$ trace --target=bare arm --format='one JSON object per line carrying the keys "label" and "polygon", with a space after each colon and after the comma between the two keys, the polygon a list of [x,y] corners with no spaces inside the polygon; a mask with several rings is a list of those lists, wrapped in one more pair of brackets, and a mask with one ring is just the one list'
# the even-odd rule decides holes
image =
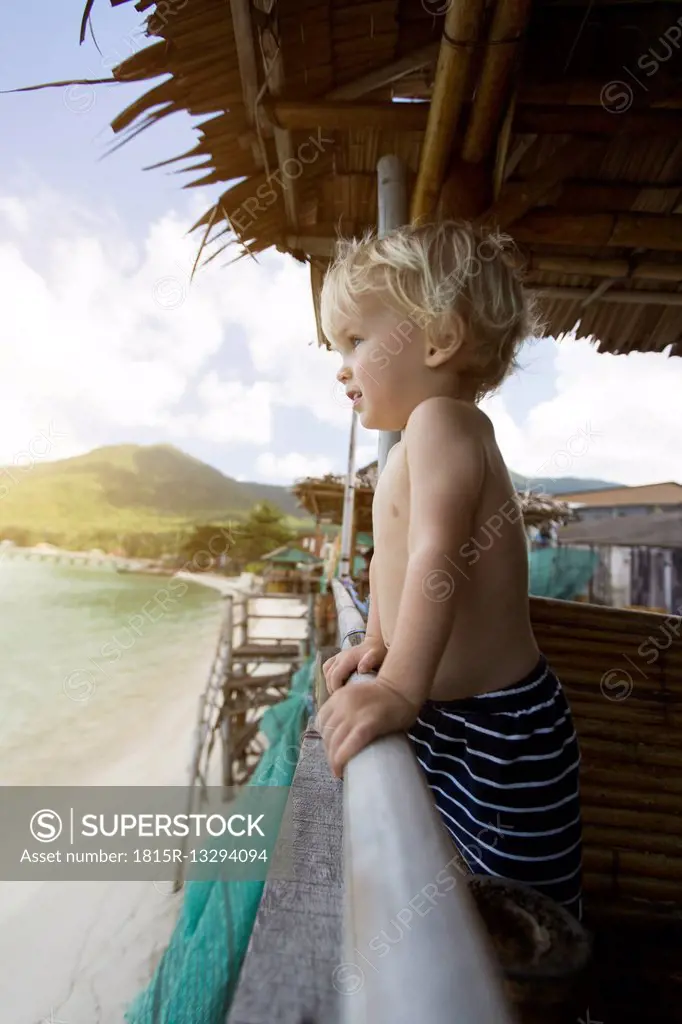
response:
{"label": "bare arm", "polygon": [[375,596],[376,590],[374,580],[375,576],[374,563],[374,557],[371,558],[369,569],[369,611],[366,629],[366,637],[371,637],[383,641],[378,604]]}
{"label": "bare arm", "polygon": [[422,403],[412,414],[404,431],[410,486],[409,560],[392,643],[378,677],[414,705],[419,706],[427,699],[450,634],[458,603],[466,598],[469,570],[461,551],[472,536],[475,513],[484,476],[484,450],[476,411],[444,398],[435,398]]}
{"label": "bare arm", "polygon": [[478,412],[446,398],[433,398],[421,404],[411,415],[404,433],[410,482],[410,525],[408,543],[409,555],[407,569],[392,643],[375,681],[339,688],[319,711],[318,724],[333,772],[340,777],[347,761],[380,735],[407,730],[415,720],[430,690],[452,628],[453,617],[460,602],[466,600],[467,568],[462,552],[471,537],[486,464]]}

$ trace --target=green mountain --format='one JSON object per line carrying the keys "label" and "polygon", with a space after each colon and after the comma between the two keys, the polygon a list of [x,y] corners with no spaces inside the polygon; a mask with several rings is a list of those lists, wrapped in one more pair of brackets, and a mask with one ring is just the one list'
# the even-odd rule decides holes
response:
{"label": "green mountain", "polygon": [[511,471],[512,482],[520,490],[527,489],[537,493],[544,493],[555,496],[576,491],[598,490],[623,486],[617,483],[596,479],[571,477],[527,477]]}
{"label": "green mountain", "polygon": [[[108,549],[130,546],[130,536],[155,535],[165,538],[159,542],[163,550],[177,550],[181,536],[191,532],[193,524],[226,523],[242,516],[259,501],[268,501],[280,508],[284,514],[304,521],[307,517],[287,487],[236,480],[169,445],[142,446],[132,444],[102,447],[84,455],[49,463],[38,462],[29,468],[8,467],[0,471],[0,539],[6,536],[21,544],[45,540],[70,548],[101,547]],[[555,493],[614,485],[594,480],[537,478],[529,481],[513,473],[515,485]]]}
{"label": "green mountain", "polygon": [[305,514],[287,488],[236,481],[215,469],[169,445],[140,446],[131,444],[102,447],[84,455],[48,463],[36,463],[30,468],[9,467],[0,472],[4,496],[0,502],[0,536],[14,537],[17,531],[28,531],[31,540],[44,539],[70,546],[87,544],[103,546],[126,534],[187,532],[194,523],[225,522],[244,514],[259,501],[269,500],[288,515],[302,518]]}

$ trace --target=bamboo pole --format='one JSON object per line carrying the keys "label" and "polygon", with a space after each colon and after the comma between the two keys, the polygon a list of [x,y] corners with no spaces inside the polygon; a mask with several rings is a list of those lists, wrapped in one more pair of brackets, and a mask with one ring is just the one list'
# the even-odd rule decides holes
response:
{"label": "bamboo pole", "polygon": [[534,271],[614,278],[628,278],[634,280],[655,280],[675,282],[682,282],[682,265],[643,262],[633,267],[627,260],[602,260],[582,258],[537,256],[532,254],[525,264],[526,271]]}
{"label": "bamboo pole", "polygon": [[[297,165],[301,165],[295,155],[292,136],[287,127],[272,126],[274,135],[279,167],[283,183],[283,199],[288,227],[296,227],[298,221],[298,191],[297,180],[286,169],[287,162],[293,162]],[[284,68],[280,43],[274,36],[272,29],[267,27],[261,35],[264,59],[267,63],[265,71],[270,93],[277,98],[285,88]]]}
{"label": "bamboo pole", "polygon": [[679,796],[682,792],[682,778],[670,772],[648,766],[639,766],[635,768],[632,764],[622,763],[612,764],[610,760],[590,755],[583,757],[581,778],[585,780],[585,786],[593,791],[597,787],[603,787],[609,790],[618,790],[649,797],[653,800],[664,794]]}
{"label": "bamboo pole", "polygon": [[350,551],[352,536],[354,513],[355,475],[355,458],[357,423],[357,412],[351,411],[351,426],[349,440],[347,470],[344,492],[344,499],[342,520],[341,547],[339,563],[339,574],[342,578],[350,575]]}
{"label": "bamboo pole", "polygon": [[[600,295],[595,301],[612,304],[657,305],[682,306],[682,293],[633,290],[625,291],[621,289],[617,290],[612,289],[608,292]],[[583,302],[591,297],[594,289],[585,288],[546,286],[530,286],[528,290],[540,298],[549,299],[562,299]],[[680,232],[680,241],[682,244],[682,232]]]}
{"label": "bamboo pole", "polygon": [[516,241],[523,243],[547,243],[555,245],[571,245],[595,247],[648,248],[677,252],[682,251],[682,236],[678,216],[647,214],[621,214],[598,213],[575,215],[564,212],[537,210],[527,214],[516,223],[513,233]]}
{"label": "bamboo pole", "polygon": [[543,597],[530,597],[531,615],[534,621],[571,626],[582,626],[599,630],[621,628],[625,631],[655,628],[666,620],[667,616],[661,613],[629,609],[615,608]]}
{"label": "bamboo pole", "polygon": [[424,131],[428,120],[428,104],[424,102],[404,104],[389,102],[359,102],[343,100],[331,100],[323,99],[302,100],[278,99],[264,101],[264,107],[273,124],[282,130],[321,131],[348,130],[368,128],[401,131]]}
{"label": "bamboo pole", "polygon": [[625,850],[636,854],[640,853],[680,858],[682,854],[682,837],[678,834],[669,835],[664,832],[654,833],[635,826],[627,827],[605,827],[600,824],[583,823],[582,838],[585,849],[596,848]]}
{"label": "bamboo pole", "polygon": [[621,874],[648,879],[657,879],[676,882],[678,890],[678,900],[682,894],[682,857],[672,857],[661,854],[645,854],[622,849],[604,849],[586,848],[583,853],[583,863],[586,872],[594,870],[606,873],[611,872],[613,877],[620,883]]}
{"label": "bamboo pole", "polygon": [[[590,80],[574,80],[568,75],[555,81],[543,82],[524,81],[519,87],[519,101],[525,105],[588,106],[603,108],[604,102],[604,82],[602,78]],[[679,109],[682,105],[682,86],[678,83],[669,83],[664,94],[650,103],[650,107],[656,109]]]}
{"label": "bamboo pole", "polygon": [[[462,35],[456,44],[442,40],[431,105],[424,101],[408,103],[313,99],[286,99],[271,90],[272,97],[263,101],[262,107],[276,130],[347,130],[372,128],[388,130],[425,132],[422,156],[426,161],[420,169],[424,184],[420,186],[419,196],[430,199],[412,219],[427,215],[435,206],[452,142],[463,109],[478,18],[484,0],[470,0],[470,4],[452,2],[448,17],[463,8]],[[679,130],[679,112],[671,110],[647,110],[614,115],[594,107],[558,108],[516,104],[513,131],[522,135],[594,135],[610,137],[623,134],[675,137]],[[439,86],[438,71],[442,65],[447,76]],[[204,101],[210,101],[210,91]]]}
{"label": "bamboo pole", "polygon": [[[677,769],[682,768],[682,750],[638,743],[629,743],[599,739],[588,736],[583,736],[580,741],[581,750],[586,754],[600,755],[614,763],[621,762],[637,765]],[[682,772],[679,779],[682,781]]]}
{"label": "bamboo pole", "polygon": [[526,25],[531,4],[529,0],[497,0],[481,73],[476,89],[475,97],[462,149],[462,158],[466,161],[478,164],[487,155],[495,133],[516,60],[520,41]]}
{"label": "bamboo pole", "polygon": [[663,727],[679,730],[679,734],[682,738],[682,703],[678,704],[679,712],[674,712],[654,701],[637,700],[635,707],[629,708],[630,701],[621,705],[615,713],[613,703],[605,700],[600,692],[585,700],[582,694],[572,694],[570,703],[574,719],[583,720],[588,717],[592,722],[603,720],[610,724],[616,715],[619,722],[639,725],[648,730]]}
{"label": "bamboo pole", "polygon": [[[240,78],[247,122],[254,128],[258,113],[257,109],[258,83],[257,67],[249,0],[230,0],[230,5]],[[258,168],[263,166],[262,153],[255,134],[250,144],[254,162]],[[261,126],[265,134],[272,134],[270,126],[266,124]]]}
{"label": "bamboo pole", "polygon": [[678,882],[664,881],[657,878],[652,879],[619,874],[616,883],[612,876],[598,871],[586,870],[583,874],[583,892],[589,895],[617,895],[619,899],[623,897],[631,897],[653,901],[670,901],[679,902],[682,895],[682,887]]}
{"label": "bamboo pole", "polygon": [[653,109],[637,110],[633,109],[616,115],[603,107],[518,105],[513,129],[519,133],[558,134],[584,135],[589,134],[612,136],[617,135],[678,137],[680,129],[680,116],[678,110]]}
{"label": "bamboo pole", "polygon": [[638,809],[630,813],[639,820],[640,815],[651,815],[655,817],[664,817],[666,821],[671,817],[677,822],[681,821],[682,809],[682,793],[668,793],[634,790],[616,785],[596,784],[592,782],[593,771],[590,769],[581,779],[580,787],[581,803],[584,815],[594,813],[596,822],[608,823],[608,818],[603,815],[627,812],[634,807]]}
{"label": "bamboo pole", "polygon": [[[682,817],[677,813],[666,813],[649,812],[639,808],[632,810],[630,805],[624,808],[616,808],[601,804],[592,805],[583,799],[582,804],[582,814],[583,824],[603,828],[613,827],[617,829],[630,829],[634,832],[646,835],[658,833],[668,837],[672,836],[682,837]],[[677,852],[682,854],[682,846]],[[682,841],[679,837],[677,843]]]}
{"label": "bamboo pole", "polygon": [[410,217],[412,221],[430,217],[436,208],[448,158],[469,83],[469,72],[473,47],[477,37],[484,6],[483,0],[454,0],[448,4],[423,144],[417,180],[412,198]]}

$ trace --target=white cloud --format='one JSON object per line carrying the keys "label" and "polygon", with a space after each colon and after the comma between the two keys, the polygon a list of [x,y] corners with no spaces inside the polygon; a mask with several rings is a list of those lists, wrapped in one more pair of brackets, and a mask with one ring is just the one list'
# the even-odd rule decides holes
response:
{"label": "white cloud", "polygon": [[[334,384],[335,358],[317,346],[308,271],[287,258],[269,253],[258,261],[246,258],[225,269],[219,258],[189,282],[199,237],[185,237],[189,224],[170,213],[151,225],[142,246],[135,246],[115,217],[88,210],[45,189],[29,199],[0,195],[0,276],[4,298],[0,308],[0,370],[5,399],[0,407],[0,464],[12,461],[16,452],[24,449],[31,437],[53,421],[66,436],[50,456],[57,458],[129,435],[137,428],[148,428],[181,444],[192,437],[217,442],[240,441],[263,447],[272,441],[272,418],[275,405],[306,409],[327,423],[341,427],[349,422],[349,403]],[[231,361],[226,345],[246,345],[259,380],[251,384],[208,369],[219,352],[227,367]],[[34,230],[40,225],[39,245]]]}
{"label": "white cloud", "polygon": [[241,441],[261,445],[269,443],[272,433],[271,384],[267,382],[257,382],[252,385],[245,385],[238,381],[226,381],[219,379],[216,373],[212,371],[197,385],[197,394],[207,410],[198,417],[194,430],[186,429],[185,433],[194,433],[207,440],[219,442]]}
{"label": "white cloud", "polygon": [[[254,452],[261,477],[289,481],[299,475],[345,469],[345,442],[334,441],[335,454],[299,452],[285,457],[273,455],[273,416],[277,406],[306,411],[347,435],[350,425],[350,406],[335,376],[340,359],[317,346],[308,269],[277,253],[242,259],[225,269],[221,256],[189,282],[199,236],[186,236],[189,223],[170,213],[149,226],[144,243],[136,246],[114,213],[89,208],[46,189],[33,189],[29,197],[0,194],[0,381],[0,464],[8,463],[51,425],[60,436],[46,457],[59,458],[147,430],[182,446],[193,438],[221,443],[246,442],[263,451],[260,461]],[[682,360],[649,353],[615,357],[600,355],[586,341],[537,342],[556,346],[556,396],[535,406],[522,423],[514,422],[503,392],[487,402],[505,458],[514,469],[527,474],[597,476],[632,483],[679,478],[679,412],[682,389]],[[376,458],[376,433],[358,430],[358,466]],[[246,380],[228,369],[240,363],[237,344],[246,347],[256,379]],[[204,209],[205,196],[195,196],[196,210]],[[277,439],[279,450],[290,446],[286,437]],[[589,443],[579,431],[593,433]]]}
{"label": "white cloud", "polygon": [[679,422],[682,405],[682,359],[670,358],[659,353],[633,353],[627,356],[602,355],[587,341],[568,338],[559,343],[550,338],[540,343],[556,346],[557,393],[553,398],[534,406],[522,424],[517,425],[508,413],[503,392],[484,403],[485,411],[491,416],[502,452],[508,464],[517,471],[528,475],[593,477],[611,480],[631,485],[682,478],[679,455]]}
{"label": "white cloud", "polygon": [[378,434],[376,434],[377,439],[374,443],[364,444],[359,444],[356,450],[356,462],[357,468],[362,468],[377,459],[378,453]]}
{"label": "white cloud", "polygon": [[10,226],[20,233],[27,231],[29,225],[28,212],[25,204],[15,197],[0,197],[0,216],[4,217]]}
{"label": "white cloud", "polygon": [[269,480],[286,483],[305,477],[319,477],[333,471],[331,459],[323,455],[311,456],[296,452],[291,452],[283,456],[277,456],[271,452],[264,452],[257,457],[255,465],[257,476]]}

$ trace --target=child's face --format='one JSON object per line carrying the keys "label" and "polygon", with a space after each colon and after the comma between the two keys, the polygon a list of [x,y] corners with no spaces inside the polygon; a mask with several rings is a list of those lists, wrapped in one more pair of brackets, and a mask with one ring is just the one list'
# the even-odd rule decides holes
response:
{"label": "child's face", "polygon": [[364,297],[358,301],[358,314],[340,319],[337,326],[335,347],[344,360],[336,378],[344,385],[363,426],[369,429],[402,430],[411,412],[427,395],[427,372],[424,361],[425,343],[424,333],[415,321],[375,297]]}

